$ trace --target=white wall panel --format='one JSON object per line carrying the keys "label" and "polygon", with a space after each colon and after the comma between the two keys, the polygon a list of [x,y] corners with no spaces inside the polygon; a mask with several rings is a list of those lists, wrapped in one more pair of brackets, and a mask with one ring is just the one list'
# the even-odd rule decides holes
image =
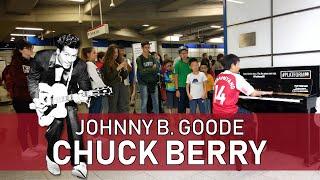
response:
{"label": "white wall panel", "polygon": [[295,52],[305,51],[320,50],[320,9],[313,10],[307,11],[302,12],[274,18],[274,53],[278,53]]}
{"label": "white wall panel", "polygon": [[214,56],[216,56],[221,53],[224,54],[224,49],[216,49],[215,52]]}
{"label": "white wall panel", "polygon": [[13,54],[13,50],[3,50],[5,51],[0,51],[0,58],[1,60],[5,60],[7,65],[11,63],[11,59]]}
{"label": "white wall panel", "polygon": [[274,15],[276,15],[291,12],[304,9],[311,8],[316,6],[320,6],[320,0],[273,0],[273,7]]}
{"label": "white wall panel", "polygon": [[238,0],[236,1],[243,2],[243,4],[236,3],[228,1],[227,2],[227,24],[230,25],[248,21],[262,18],[271,16],[271,0]]}
{"label": "white wall panel", "polygon": [[[228,27],[228,53],[233,53],[239,56],[248,56],[257,55],[270,54],[271,52],[271,20],[269,19],[265,19],[267,20],[258,21],[230,27]],[[245,33],[249,33],[251,32],[256,32],[256,46],[254,46],[242,48],[239,47],[239,43],[240,35]]]}
{"label": "white wall panel", "polygon": [[269,56],[265,57],[261,57],[247,58],[241,58],[240,61],[240,67],[243,68],[256,68],[267,67],[271,67],[271,57]]}
{"label": "white wall panel", "polygon": [[305,66],[320,65],[320,53],[308,53],[306,54],[298,54],[288,55],[274,56],[274,67],[294,66]]}

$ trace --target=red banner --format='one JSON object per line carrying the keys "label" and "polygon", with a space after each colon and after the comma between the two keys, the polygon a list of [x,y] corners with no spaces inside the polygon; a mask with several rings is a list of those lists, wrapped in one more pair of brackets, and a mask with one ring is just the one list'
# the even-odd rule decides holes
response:
{"label": "red banner", "polygon": [[[69,142],[67,133],[68,125],[65,120],[61,140],[57,141],[54,148],[55,160],[63,169],[70,169],[70,151],[72,144],[75,144],[74,151],[76,164],[80,155],[84,155],[87,161],[89,169],[100,170],[236,170],[314,170],[318,168],[312,165],[319,159],[320,134],[319,127],[320,117],[316,115],[304,114],[259,114],[242,116],[218,117],[210,115],[173,115],[169,114],[155,115],[122,114],[91,116],[84,114],[79,114],[78,122],[81,128],[76,132],[83,135],[84,149],[80,148],[79,141]],[[45,136],[47,127],[39,127],[36,114],[1,114],[0,133],[0,170],[46,170],[46,164],[45,157],[47,153],[47,144]],[[39,154],[33,156],[21,150],[30,147]]]}

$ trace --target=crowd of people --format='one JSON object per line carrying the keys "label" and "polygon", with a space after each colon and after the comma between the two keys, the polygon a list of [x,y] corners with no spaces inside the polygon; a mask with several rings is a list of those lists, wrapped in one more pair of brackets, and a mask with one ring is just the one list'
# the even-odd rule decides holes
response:
{"label": "crowd of people", "polygon": [[[72,100],[65,102],[64,106],[66,115],[62,117],[55,114],[52,121],[47,124],[48,128],[45,136],[48,142],[46,159],[48,171],[54,175],[60,175],[60,166],[54,162],[53,153],[54,144],[59,140],[63,129],[64,120],[66,120],[69,143],[78,140],[82,150],[83,144],[81,134],[77,134],[80,127],[77,116],[78,110],[77,106],[82,103],[90,103],[89,114],[113,113],[129,113],[131,106],[135,107],[139,97],[141,113],[198,113],[208,114],[212,113],[221,114],[251,113],[245,109],[237,106],[240,93],[252,96],[272,95],[272,92],[260,91],[255,90],[239,73],[240,69],[240,58],[232,54],[226,56],[218,55],[216,60],[204,53],[201,60],[188,57],[188,47],[182,46],[178,49],[179,57],[173,60],[166,55],[162,58],[161,54],[154,52],[150,52],[150,43],[146,41],[141,43],[142,54],[135,60],[127,59],[124,47],[113,44],[108,47],[106,52],[97,52],[95,48],[91,47],[80,48],[80,40],[77,36],[70,34],[64,34],[57,41],[57,49],[39,51],[33,59],[33,46],[24,40],[19,40],[13,54],[11,64],[4,69],[2,76],[9,94],[12,99],[13,107],[18,114],[23,113],[35,113],[28,105],[33,104],[38,113],[47,111],[50,105],[51,111],[55,108],[53,103],[46,100],[53,97],[40,97],[45,90],[41,89],[40,84],[49,86],[60,85],[65,88],[67,95],[72,94]],[[38,143],[38,127],[36,121],[31,121],[22,117],[18,117],[18,125],[17,134],[22,150],[22,157],[33,158],[39,155],[39,151],[46,149]],[[80,163],[75,165],[74,153],[71,149],[71,163],[73,167],[72,174],[78,177],[86,178],[87,174],[86,159],[80,155]],[[109,86],[114,90],[111,96],[92,97],[79,93],[105,87]],[[32,143],[28,145],[27,136],[31,137]],[[226,70],[216,75],[217,70]],[[77,57],[80,49],[81,58]],[[45,92],[50,94],[55,92]],[[62,94],[57,93],[57,97]]]}
{"label": "crowd of people", "polygon": [[[140,113],[194,113],[198,112],[203,113],[212,113],[211,109],[214,87],[214,71],[223,69],[223,55],[219,54],[217,60],[213,60],[213,57],[204,53],[201,60],[188,57],[188,48],[183,46],[178,49],[179,57],[174,61],[166,55],[164,60],[159,53],[154,52],[150,52],[150,43],[146,41],[141,43],[142,53],[135,61],[126,58],[125,47],[114,45],[109,46],[106,53],[102,52],[97,53],[95,49],[91,47],[82,49],[82,59],[86,61],[88,71],[93,88],[108,86],[112,87],[114,94],[109,97],[102,97],[92,98],[89,113],[95,114],[100,113],[129,113],[130,106],[135,107],[137,91],[140,95]],[[136,109],[132,112],[139,112]]]}
{"label": "crowd of people", "polygon": [[[218,55],[218,60],[213,60],[213,57],[204,53],[200,61],[194,58],[188,58],[188,48],[183,46],[178,49],[179,57],[173,60],[165,54],[163,59],[160,53],[150,52],[150,46],[149,42],[141,42],[142,53],[135,61],[126,57],[125,48],[114,44],[109,46],[106,52],[97,52],[95,48],[91,47],[87,47],[80,49],[80,60],[85,62],[87,70],[87,74],[91,83],[91,89],[101,88],[107,86],[113,87],[113,96],[92,97],[90,101],[89,114],[112,113],[129,113],[131,108],[133,113],[196,113],[198,105],[200,113],[212,113],[212,107],[214,76],[215,70],[223,69],[223,54]],[[10,97],[11,97],[14,110],[18,113],[35,113],[29,108],[29,104],[33,102],[32,98],[28,89],[28,77],[30,70],[30,64],[34,59],[33,45],[24,40],[19,40],[16,44],[16,48],[13,52],[12,61],[4,70],[2,74],[2,79]],[[19,117],[18,133],[23,155],[33,157],[39,154],[33,149],[44,149],[37,143],[38,136],[37,132],[38,126],[35,122],[27,121]],[[26,140],[28,131],[32,140],[32,144],[28,145]]]}
{"label": "crowd of people", "polygon": [[[89,114],[110,113],[127,113],[131,112],[152,113],[212,113],[212,102],[214,87],[215,70],[223,70],[223,55],[219,54],[216,61],[206,53],[202,54],[202,59],[188,58],[188,47],[183,46],[178,49],[179,56],[173,60],[166,53],[163,59],[160,53],[150,52],[150,42],[141,42],[142,54],[135,60],[127,58],[125,48],[121,46],[113,44],[108,47],[106,52],[97,52],[94,47],[87,47],[80,49],[81,59],[86,62],[88,74],[90,78],[92,89],[101,88],[107,86],[113,87],[113,95],[108,97],[92,97],[90,103]],[[14,107],[19,112],[29,112],[28,105],[31,101],[26,88],[18,88],[17,91],[13,91],[13,87],[27,86],[27,79],[22,80],[13,78],[16,86],[11,86],[12,81],[8,81],[8,91],[13,100]],[[15,68],[15,63],[19,59],[28,62],[23,56],[29,53],[28,58],[32,59],[33,52],[30,44],[24,41],[19,41],[12,60],[12,64]],[[25,78],[27,73],[24,69],[22,73],[13,72]],[[3,79],[9,74],[4,70]],[[27,96],[20,99],[14,96]],[[140,101],[139,107],[135,104]],[[139,101],[137,101],[136,97],[140,97]],[[21,105],[26,104],[21,109]],[[20,103],[21,99],[24,103]]]}

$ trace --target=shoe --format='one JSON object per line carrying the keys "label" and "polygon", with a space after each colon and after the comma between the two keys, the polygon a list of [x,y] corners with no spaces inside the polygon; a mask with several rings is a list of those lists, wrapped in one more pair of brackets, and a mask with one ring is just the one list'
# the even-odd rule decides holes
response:
{"label": "shoe", "polygon": [[31,149],[35,150],[33,151],[40,152],[44,152],[48,149],[43,145],[39,144]]}
{"label": "shoe", "polygon": [[73,175],[80,178],[85,179],[87,176],[87,168],[85,163],[81,162],[80,163],[80,164],[73,167],[72,174]]}
{"label": "shoe", "polygon": [[21,153],[22,158],[29,159],[31,159],[36,157],[40,154],[38,153],[31,148],[29,148],[27,149]]}
{"label": "shoe", "polygon": [[47,168],[49,172],[53,175],[58,176],[56,175],[60,175],[61,171],[60,173],[60,168],[58,164],[50,160],[48,156],[46,156]]}

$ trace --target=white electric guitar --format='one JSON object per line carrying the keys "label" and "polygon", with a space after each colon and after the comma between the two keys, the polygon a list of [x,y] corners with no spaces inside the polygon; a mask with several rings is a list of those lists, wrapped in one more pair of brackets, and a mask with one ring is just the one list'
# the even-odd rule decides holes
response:
{"label": "white electric guitar", "polygon": [[[41,103],[42,104],[43,104],[45,108],[41,109],[37,108],[34,102],[29,105],[31,109],[36,110],[38,117],[38,121],[40,126],[48,126],[52,123],[55,118],[65,118],[67,115],[67,110],[65,106],[66,103],[74,100],[74,96],[79,94],[74,94],[68,95],[67,88],[64,84],[57,83],[52,86],[47,85],[49,84],[43,83],[39,83],[39,99]],[[107,86],[108,87],[99,88],[92,90],[88,91],[84,91],[81,95],[85,97],[94,97],[110,95],[113,93],[111,87]]]}

